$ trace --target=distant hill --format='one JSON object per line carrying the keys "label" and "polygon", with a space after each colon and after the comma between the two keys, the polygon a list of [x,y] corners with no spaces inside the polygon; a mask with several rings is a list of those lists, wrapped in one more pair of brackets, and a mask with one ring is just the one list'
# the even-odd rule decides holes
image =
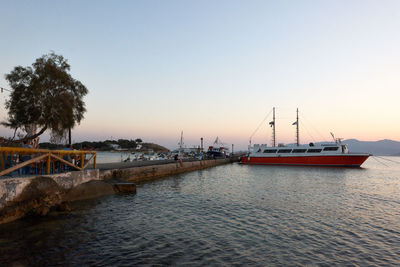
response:
{"label": "distant hill", "polygon": [[[94,142],[90,141],[86,141],[78,143],[74,143],[73,146],[74,149],[89,149],[99,151],[111,151],[115,150],[119,151],[123,150],[130,151],[135,151],[146,152],[152,150],[155,152],[169,152],[168,149],[160,145],[152,143],[144,143],[140,139],[135,140],[119,139],[117,140],[95,141]],[[45,149],[63,149],[67,145],[53,144],[49,142],[39,143],[39,147]],[[137,148],[140,143],[140,149]],[[138,144],[137,140],[140,140]]]}
{"label": "distant hill", "polygon": [[143,147],[142,148],[141,150],[145,151],[151,149],[155,152],[169,152],[169,149],[166,148],[160,145],[152,143],[141,143]]}
{"label": "distant hill", "polygon": [[374,155],[379,155],[400,156],[400,142],[386,139],[377,141],[361,141],[354,139],[347,139],[349,140],[344,140],[343,143],[347,144],[350,151],[353,152],[366,152],[370,153]]}

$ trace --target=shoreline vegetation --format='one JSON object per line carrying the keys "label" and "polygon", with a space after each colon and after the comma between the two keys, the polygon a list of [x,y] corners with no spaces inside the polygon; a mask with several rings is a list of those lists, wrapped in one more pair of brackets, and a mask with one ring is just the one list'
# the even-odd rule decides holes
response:
{"label": "shoreline vegetation", "polygon": [[[157,144],[144,142],[140,139],[133,140],[123,139],[119,139],[117,140],[93,141],[88,141],[80,142],[72,144],[73,149],[80,150],[110,151],[110,152],[115,151],[119,152],[124,151],[129,151],[146,152],[151,150],[157,153],[165,152],[169,152],[170,150],[162,146]],[[64,144],[56,144],[48,142],[43,142],[39,144],[39,148],[46,149],[61,149],[67,146]]]}

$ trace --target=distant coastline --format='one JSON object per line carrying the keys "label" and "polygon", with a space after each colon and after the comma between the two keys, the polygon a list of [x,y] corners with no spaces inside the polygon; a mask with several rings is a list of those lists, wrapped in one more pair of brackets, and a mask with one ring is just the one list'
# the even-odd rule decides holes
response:
{"label": "distant coastline", "polygon": [[[159,153],[160,152],[169,152],[169,149],[165,148],[165,147],[158,144],[144,142],[140,139],[133,140],[123,139],[116,140],[94,141],[88,141],[80,142],[72,144],[73,149],[80,149],[100,151],[111,151],[109,152],[116,151],[116,152],[133,151],[144,152],[151,151]],[[61,149],[67,146],[64,144],[55,144],[48,142],[39,143],[39,147],[43,149]]]}
{"label": "distant coastline", "polygon": [[343,141],[343,143],[347,144],[351,152],[367,152],[377,156],[400,156],[400,142],[398,141],[391,140],[387,139],[376,141],[360,141],[356,139],[348,139]]}

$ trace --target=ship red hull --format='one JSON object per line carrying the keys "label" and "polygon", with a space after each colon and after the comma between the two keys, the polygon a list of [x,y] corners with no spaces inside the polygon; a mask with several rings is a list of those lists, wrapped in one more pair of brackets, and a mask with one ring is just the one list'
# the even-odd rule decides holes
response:
{"label": "ship red hull", "polygon": [[332,155],[310,156],[305,156],[275,157],[242,157],[240,162],[243,164],[266,165],[293,165],[316,166],[323,166],[346,167],[360,167],[365,161],[369,156],[368,154],[364,155],[355,155],[345,154],[343,155]]}

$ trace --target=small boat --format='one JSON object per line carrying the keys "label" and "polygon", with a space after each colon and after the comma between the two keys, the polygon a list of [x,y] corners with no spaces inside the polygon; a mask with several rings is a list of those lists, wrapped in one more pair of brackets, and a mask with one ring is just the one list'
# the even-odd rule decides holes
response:
{"label": "small boat", "polygon": [[240,163],[244,164],[265,165],[292,165],[315,166],[351,167],[360,167],[371,155],[367,153],[353,153],[349,152],[347,145],[342,143],[340,139],[335,139],[333,135],[335,142],[314,143],[310,143],[307,145],[299,145],[299,126],[298,109],[297,112],[297,118],[293,125],[296,125],[296,144],[291,146],[287,146],[280,144],[276,147],[275,132],[275,108],[273,108],[273,120],[269,123],[273,130],[273,146],[259,145],[249,146],[249,154],[240,158]]}
{"label": "small boat", "polygon": [[225,147],[223,143],[219,140],[219,137],[216,137],[216,139],[211,147],[210,145],[209,148],[207,152],[208,157],[216,159],[221,158],[226,158],[228,153],[229,148]]}

